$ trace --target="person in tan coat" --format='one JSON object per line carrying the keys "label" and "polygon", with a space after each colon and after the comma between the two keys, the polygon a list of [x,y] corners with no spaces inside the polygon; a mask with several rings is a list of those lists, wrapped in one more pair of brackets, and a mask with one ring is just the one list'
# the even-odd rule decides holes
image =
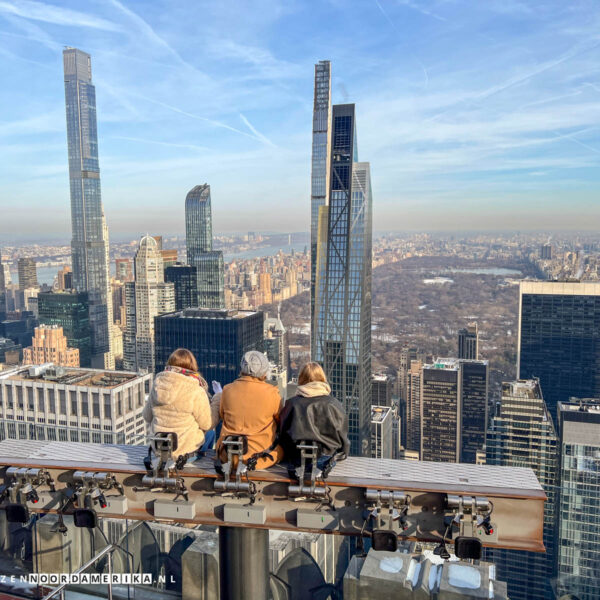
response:
{"label": "person in tan coat", "polygon": [[281,398],[276,387],[266,382],[269,366],[267,356],[257,351],[250,351],[245,354],[242,360],[240,377],[224,387],[222,393],[213,398],[214,413],[218,413],[223,425],[216,449],[221,462],[227,461],[226,449],[222,445],[224,438],[230,435],[243,435],[247,437],[248,451],[244,456],[245,463],[253,454],[268,451],[271,457],[258,458],[256,469],[265,469],[280,461],[283,457],[283,450],[279,445],[273,446],[277,436]]}
{"label": "person in tan coat", "polygon": [[[214,440],[214,433],[211,429],[212,423],[211,411],[207,391],[208,387],[206,382],[199,373],[195,356],[188,350],[179,348],[169,356],[165,370],[156,376],[143,412],[144,420],[149,423],[152,435],[159,432],[176,432],[178,439],[178,446],[174,456],[195,453]],[[205,434],[212,434],[212,439]]]}

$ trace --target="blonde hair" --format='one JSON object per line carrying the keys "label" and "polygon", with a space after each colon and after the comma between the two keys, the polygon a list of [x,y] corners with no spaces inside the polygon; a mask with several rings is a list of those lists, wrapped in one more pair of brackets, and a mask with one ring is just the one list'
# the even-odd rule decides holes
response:
{"label": "blonde hair", "polygon": [[195,357],[191,351],[183,348],[177,348],[169,357],[166,365],[174,366],[195,372],[198,372],[198,365]]}
{"label": "blonde hair", "polygon": [[327,383],[327,379],[324,371],[320,364],[315,362],[309,362],[304,365],[301,370],[298,377],[298,385],[304,385],[310,382],[317,381]]}

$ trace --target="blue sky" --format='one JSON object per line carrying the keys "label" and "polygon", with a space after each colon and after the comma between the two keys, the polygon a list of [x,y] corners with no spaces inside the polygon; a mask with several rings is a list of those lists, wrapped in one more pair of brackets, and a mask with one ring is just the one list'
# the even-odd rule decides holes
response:
{"label": "blue sky", "polygon": [[106,215],[112,235],[182,232],[184,194],[197,183],[211,183],[215,231],[308,230],[313,66],[320,59],[332,60],[334,102],[356,102],[359,158],[371,162],[374,191],[374,224],[376,229],[597,229],[600,212],[600,4],[594,1],[440,0],[315,0],[173,1],[137,0],[59,1],[0,0],[0,233],[69,233],[70,225],[61,49],[66,44],[90,52],[98,102],[100,163]]}

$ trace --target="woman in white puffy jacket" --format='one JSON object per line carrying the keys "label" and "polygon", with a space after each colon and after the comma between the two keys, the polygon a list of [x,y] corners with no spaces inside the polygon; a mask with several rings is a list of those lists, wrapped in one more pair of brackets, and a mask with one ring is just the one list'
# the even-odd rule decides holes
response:
{"label": "woman in white puffy jacket", "polygon": [[200,452],[212,447],[215,436],[212,426],[212,420],[206,382],[198,371],[197,361],[189,350],[180,348],[174,351],[169,358],[164,371],[158,374],[155,379],[143,412],[143,417],[150,425],[151,434],[162,432],[173,432],[177,434],[178,444],[175,456]]}

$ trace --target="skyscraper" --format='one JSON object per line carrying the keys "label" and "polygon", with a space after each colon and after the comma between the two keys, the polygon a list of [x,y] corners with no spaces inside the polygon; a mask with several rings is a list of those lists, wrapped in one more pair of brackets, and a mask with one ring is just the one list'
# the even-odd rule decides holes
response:
{"label": "skyscraper", "polygon": [[198,306],[198,297],[197,268],[192,266],[176,263],[165,268],[164,273],[166,282],[174,283],[175,303],[175,310],[181,310]]}
{"label": "skyscraper", "polygon": [[315,65],[312,152],[311,185],[311,322],[312,346],[316,345],[315,337],[317,330],[315,319],[315,307],[317,272],[319,248],[321,252],[326,250],[326,246],[319,244],[319,223],[320,207],[328,205],[330,165],[331,121],[331,66],[330,61],[321,61]]}
{"label": "skyscraper", "polygon": [[89,319],[89,309],[88,292],[83,292],[43,292],[38,295],[38,305],[39,321],[41,325],[54,325],[62,327],[68,346],[79,349],[79,364],[83,367],[89,367],[91,363],[92,352],[91,347],[91,331]]}
{"label": "skyscraper", "polygon": [[520,309],[518,351],[518,373],[520,379],[539,378],[548,409],[556,422],[558,402],[568,402],[571,397],[600,397],[600,284],[573,282],[523,281],[520,286]]}
{"label": "skyscraper", "polygon": [[114,358],[111,351],[112,304],[110,300],[108,253],[108,235],[101,198],[96,109],[95,87],[92,83],[91,60],[89,55],[75,48],[67,48],[63,52],[70,190],[71,201],[73,285],[77,291],[89,293],[91,338],[92,342],[92,366],[100,368],[114,368]]}
{"label": "skyscraper", "polygon": [[478,345],[478,326],[476,322],[473,322],[468,324],[466,328],[460,329],[458,333],[458,358],[461,359],[477,360],[479,358]]}
{"label": "skyscraper", "polygon": [[157,241],[152,236],[146,235],[141,240],[134,260],[135,272],[135,280],[125,284],[126,318],[126,323],[123,347],[124,369],[131,371],[139,371],[154,372],[154,343],[155,339],[154,318],[159,314],[175,311],[175,302],[174,283],[164,283],[164,273],[162,257]]}
{"label": "skyscraper", "polygon": [[30,288],[34,288],[38,287],[36,263],[35,259],[29,258],[18,258],[18,268],[19,290],[23,291]]}
{"label": "skyscraper", "polygon": [[226,386],[239,376],[241,360],[245,352],[252,350],[262,351],[264,313],[255,311],[220,310],[192,308],[155,317],[155,371],[163,369],[170,354],[179,347],[185,347],[195,354],[200,371],[208,382],[215,380]]}
{"label": "skyscraper", "polygon": [[31,347],[23,348],[23,363],[28,364],[39,365],[51,362],[58,366],[79,367],[80,365],[78,349],[68,347],[66,338],[61,327],[57,325],[50,325],[36,327]]}
{"label": "skyscraper", "polygon": [[443,358],[430,365],[423,365],[421,369],[420,394],[421,406],[420,416],[421,426],[421,460],[447,462],[476,462],[476,454],[484,448],[487,419],[488,381],[488,361],[461,360],[454,358]]}
{"label": "skyscraper", "polygon": [[545,554],[510,550],[495,550],[489,554],[497,568],[500,578],[507,581],[510,600],[533,600],[554,598],[550,584],[554,563],[557,480],[557,435],[542,395],[538,380],[521,380],[502,383],[501,402],[487,435],[486,460],[490,465],[533,468],[549,499],[544,503],[544,536]]}
{"label": "skyscraper", "polygon": [[349,437],[352,455],[368,455],[370,450],[371,362],[371,321],[372,199],[369,163],[359,163],[357,156],[354,104],[334,105],[332,116],[329,204],[319,208],[319,249],[317,256],[314,321],[316,329],[311,350],[313,359],[322,364],[331,384],[333,395],[344,404],[349,418]]}
{"label": "skyscraper", "polygon": [[383,374],[372,374],[372,405],[377,406],[392,406],[393,380],[389,375]]}
{"label": "skyscraper", "polygon": [[419,360],[411,360],[410,367],[406,376],[405,422],[406,420],[405,431],[404,445],[407,450],[417,451],[420,455],[421,447],[421,387],[422,369],[423,363]]}
{"label": "skyscraper", "polygon": [[195,187],[187,194],[185,206],[187,260],[189,265],[197,268],[198,306],[205,308],[223,308],[225,304],[224,297],[224,264],[222,251],[216,251],[212,250],[213,242],[210,185],[204,184]]}
{"label": "skyscraper", "polygon": [[596,398],[558,404],[559,426],[560,477],[558,526],[557,533],[558,555],[558,573],[556,597],[570,597],[582,600],[597,600],[599,596],[600,536],[600,401]]}

